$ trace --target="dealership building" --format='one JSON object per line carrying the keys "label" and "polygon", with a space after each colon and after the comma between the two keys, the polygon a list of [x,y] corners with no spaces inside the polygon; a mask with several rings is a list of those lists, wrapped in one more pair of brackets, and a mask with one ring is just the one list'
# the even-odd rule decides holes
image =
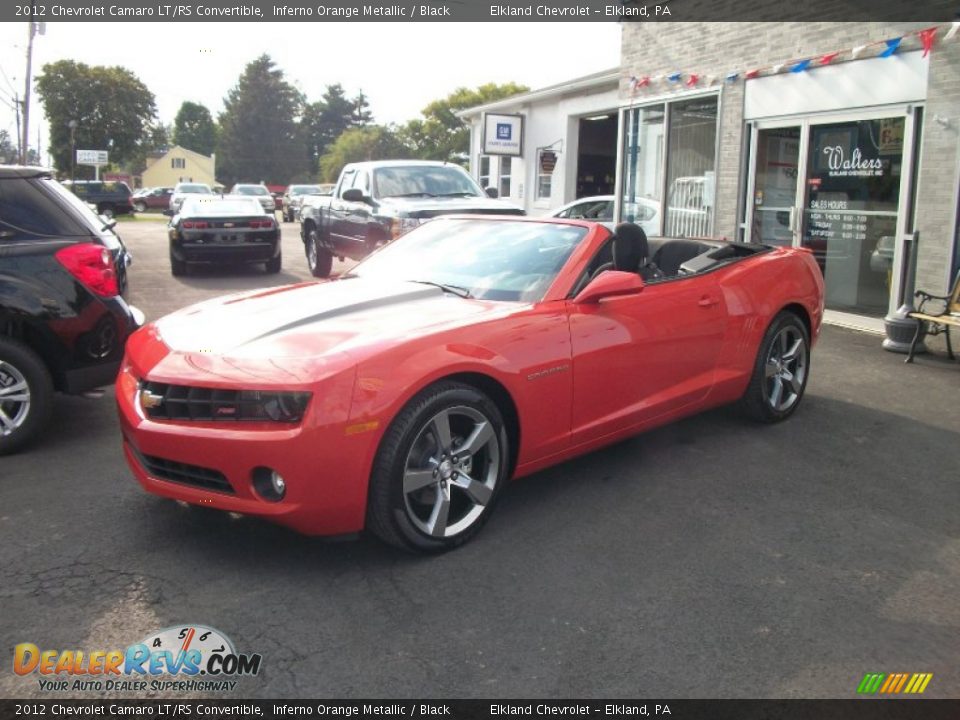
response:
{"label": "dealership building", "polygon": [[825,276],[828,320],[870,330],[883,330],[882,316],[896,309],[912,287],[945,293],[960,266],[960,34],[956,23],[622,23],[621,67],[460,112],[471,128],[471,172],[486,187],[492,186],[534,215],[544,215],[579,197],[612,195],[612,219],[638,221],[652,234],[673,237],[721,237],[731,240],[811,248]]}

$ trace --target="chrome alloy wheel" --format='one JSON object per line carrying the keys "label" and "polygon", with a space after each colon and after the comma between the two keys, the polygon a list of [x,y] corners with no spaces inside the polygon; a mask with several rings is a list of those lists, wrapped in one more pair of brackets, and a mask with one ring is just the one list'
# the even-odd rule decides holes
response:
{"label": "chrome alloy wheel", "polygon": [[316,230],[310,230],[308,234],[307,249],[307,253],[308,265],[311,272],[317,267],[318,259],[317,242],[318,240]]}
{"label": "chrome alloy wheel", "polygon": [[24,376],[16,367],[0,359],[0,435],[6,436],[11,434],[23,425],[30,411],[31,401],[30,389]]}
{"label": "chrome alloy wheel", "polygon": [[788,326],[780,330],[771,345],[764,369],[764,397],[769,406],[778,413],[786,412],[797,403],[803,390],[807,371],[807,354],[806,343],[798,327]]}
{"label": "chrome alloy wheel", "polygon": [[416,528],[427,535],[438,538],[451,537],[469,528],[483,513],[500,479],[500,442],[492,422],[481,412],[468,406],[455,406],[443,409],[422,426],[412,445],[404,466],[402,494],[408,518]]}

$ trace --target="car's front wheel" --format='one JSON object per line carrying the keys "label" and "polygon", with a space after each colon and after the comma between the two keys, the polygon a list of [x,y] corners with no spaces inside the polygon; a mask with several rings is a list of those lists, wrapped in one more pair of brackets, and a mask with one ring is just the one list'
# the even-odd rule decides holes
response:
{"label": "car's front wheel", "polygon": [[16,340],[0,338],[0,455],[12,452],[33,438],[46,423],[52,411],[53,395],[53,385],[49,373],[39,356],[28,347]]}
{"label": "car's front wheel", "polygon": [[311,273],[315,277],[326,278],[330,276],[332,269],[333,257],[329,251],[321,245],[318,232],[312,225],[308,232],[305,249],[309,268]]}
{"label": "car's front wheel", "polygon": [[803,397],[807,381],[810,362],[810,347],[809,334],[803,322],[792,312],[785,311],[778,314],[768,328],[761,343],[750,382],[742,400],[742,405],[748,416],[762,422],[776,422],[786,419],[796,410]]}
{"label": "car's front wheel", "polygon": [[454,382],[441,382],[423,391],[407,404],[391,424],[378,450],[371,479],[367,520],[368,529],[386,542],[405,549],[421,552],[440,552],[459,546],[475,535],[486,521],[503,486],[508,479],[509,441],[501,413],[493,401],[474,387]]}
{"label": "car's front wheel", "polygon": [[134,204],[134,208],[136,212],[141,213],[146,212],[147,206],[143,201],[139,201]]}

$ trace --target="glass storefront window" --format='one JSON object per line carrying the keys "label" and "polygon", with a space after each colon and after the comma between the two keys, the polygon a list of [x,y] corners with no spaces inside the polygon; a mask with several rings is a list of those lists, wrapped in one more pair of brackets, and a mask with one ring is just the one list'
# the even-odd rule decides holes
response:
{"label": "glass storefront window", "polygon": [[620,220],[638,223],[648,235],[660,235],[660,213],[662,188],[664,143],[664,104],[632,109],[625,116],[625,148],[623,164]]}
{"label": "glass storefront window", "polygon": [[718,101],[716,95],[673,103],[670,106],[670,121],[667,178],[668,184],[664,234],[671,237],[692,237],[708,235],[712,224],[715,196],[715,162]]}

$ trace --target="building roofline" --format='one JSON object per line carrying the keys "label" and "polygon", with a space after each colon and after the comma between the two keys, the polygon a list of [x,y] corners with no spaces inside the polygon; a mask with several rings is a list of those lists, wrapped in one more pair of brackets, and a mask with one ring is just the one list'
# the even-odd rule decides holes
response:
{"label": "building roofline", "polygon": [[486,112],[508,108],[523,103],[531,102],[575,91],[597,87],[610,83],[620,83],[622,68],[618,67],[598,72],[506,98],[493,102],[461,110],[454,113],[458,118],[465,119]]}

